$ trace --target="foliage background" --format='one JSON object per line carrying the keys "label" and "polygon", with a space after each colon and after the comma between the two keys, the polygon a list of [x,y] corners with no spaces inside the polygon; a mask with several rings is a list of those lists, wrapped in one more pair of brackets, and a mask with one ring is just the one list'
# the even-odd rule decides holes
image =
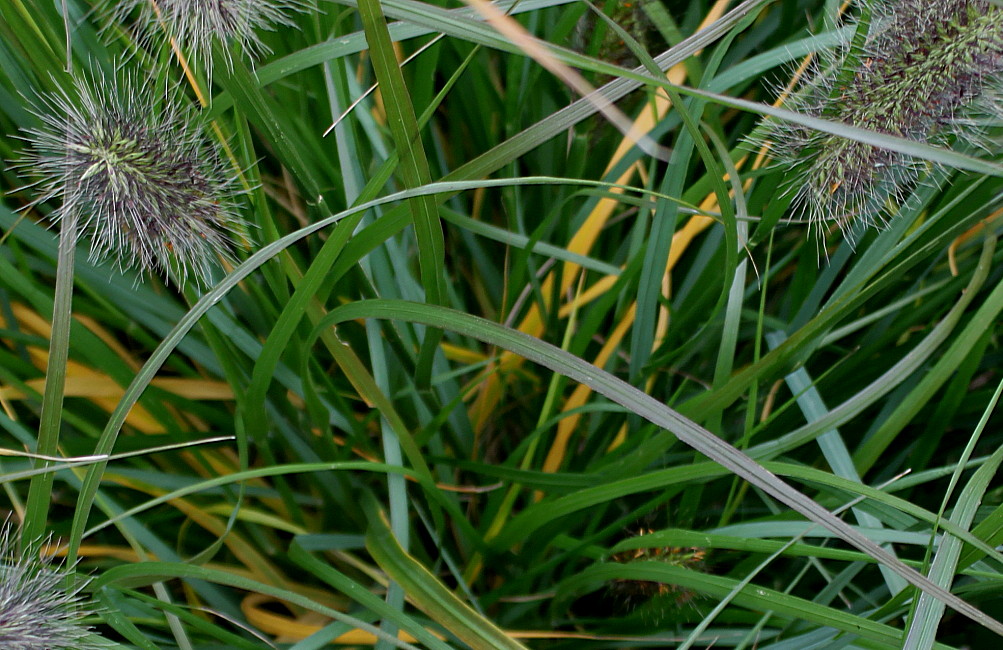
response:
{"label": "foliage background", "polygon": [[[1002,440],[990,417],[1000,379],[1001,254],[996,243],[1000,167],[989,152],[916,150],[941,164],[883,229],[814,240],[791,206],[783,170],[759,164],[746,140],[804,58],[835,43],[837,1],[605,3],[601,8],[620,31],[571,0],[524,0],[511,8],[519,23],[594,85],[626,89],[616,106],[671,154],[650,156],[469,6],[408,0],[320,2],[290,16],[296,27],[260,33],[271,52],[216,66],[211,83],[197,66],[188,78],[165,43],[139,44],[128,26],[105,31],[87,1],[10,0],[0,4],[0,156],[16,161],[24,146],[18,135],[36,124],[28,99],[66,84],[65,4],[75,70],[110,69],[118,57],[205,106],[249,188],[241,213],[254,226],[237,271],[219,271],[211,289],[169,286],[77,259],[59,455],[117,454],[108,462],[47,463],[6,456],[0,465],[5,509],[57,537],[100,607],[91,621],[111,645],[142,648],[501,647],[980,647],[993,633],[934,600],[768,491],[791,491],[763,466],[940,585],[999,619],[1001,510],[996,472]],[[33,192],[8,164],[0,213],[0,394],[4,448],[35,450],[53,306],[58,233],[45,226],[52,204],[25,211]],[[678,440],[712,440],[712,434],[744,451],[742,479]],[[29,479],[54,476],[52,495],[41,507],[27,500]],[[324,130],[376,80],[382,85],[324,137]]]}

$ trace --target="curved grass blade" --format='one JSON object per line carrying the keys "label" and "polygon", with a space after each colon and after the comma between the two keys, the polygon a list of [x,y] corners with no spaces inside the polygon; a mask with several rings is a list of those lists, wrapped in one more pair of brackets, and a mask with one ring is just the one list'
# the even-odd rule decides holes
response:
{"label": "curved grass blade", "polygon": [[855,529],[757,463],[742,452],[655,399],[603,370],[552,345],[491,321],[440,307],[397,300],[369,300],[341,306],[332,311],[326,320],[331,324],[357,318],[399,319],[447,329],[514,352],[550,369],[590,386],[594,390],[660,427],[669,430],[682,441],[799,513],[824,527],[894,571],[915,586],[944,602],[953,609],[988,629],[1003,636],[1003,624],[931,581],[914,569],[906,565]]}
{"label": "curved grass blade", "polygon": [[[170,355],[199,320],[232,289],[245,278],[280,252],[296,242],[339,221],[379,206],[422,195],[447,194],[484,187],[502,187],[507,185],[535,183],[597,185],[593,182],[535,177],[516,179],[469,181],[430,184],[421,188],[403,191],[357,205],[300,229],[264,246],[241,263],[218,284],[205,293],[165,336],[124,392],[95,445],[94,455],[110,454],[128,414]],[[100,461],[90,467],[83,481],[74,515],[69,541],[68,563],[75,560],[101,479],[107,465],[107,461]],[[427,475],[427,467],[420,453],[408,457],[415,467]]]}

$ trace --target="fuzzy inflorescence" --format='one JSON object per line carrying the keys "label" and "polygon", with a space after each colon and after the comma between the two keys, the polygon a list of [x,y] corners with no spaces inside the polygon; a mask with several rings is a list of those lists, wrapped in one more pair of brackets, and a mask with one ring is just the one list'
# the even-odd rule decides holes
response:
{"label": "fuzzy inflorescence", "polygon": [[[663,599],[663,605],[672,602],[678,607],[688,603],[697,596],[694,592],[684,587],[663,582],[617,578],[608,585],[610,592],[623,598],[624,603],[631,606],[655,599]],[[644,546],[612,554],[609,560],[620,564],[629,564],[634,562],[653,561],[696,571],[703,570],[706,557],[706,549],[695,547],[672,547]],[[640,536],[654,533],[652,529],[641,529]]]}
{"label": "fuzzy inflorescence", "polygon": [[[863,22],[855,25],[858,37],[848,39],[841,48],[822,56],[786,107],[813,116],[933,145],[985,145],[980,116],[1000,117],[999,91],[1003,77],[1003,10],[984,0],[864,0],[859,3]],[[855,224],[873,225],[883,223],[922,178],[930,178],[931,163],[871,145],[787,123],[773,123],[767,136],[774,158],[793,171],[791,186],[797,204],[820,233],[829,222],[850,233]]]}
{"label": "fuzzy inflorescence", "polygon": [[90,78],[79,77],[71,90],[43,97],[34,108],[43,126],[26,132],[29,148],[21,166],[36,177],[37,204],[53,200],[59,202],[51,217],[58,222],[73,217],[81,233],[90,239],[91,260],[112,259],[122,271],[133,267],[172,275],[182,283],[190,276],[204,283],[218,257],[229,257],[233,235],[244,228],[234,202],[236,178],[223,162],[218,145],[208,137],[203,120],[173,92],[163,91],[126,73],[107,78],[98,73]]}
{"label": "fuzzy inflorescence", "polygon": [[7,650],[88,650],[99,647],[97,639],[84,623],[84,619],[89,615],[78,587],[67,590],[68,571],[42,558],[17,552],[12,534],[13,526],[8,522],[0,527],[0,648]]}
{"label": "fuzzy inflorescence", "polygon": [[272,31],[281,26],[291,26],[290,12],[306,10],[305,0],[104,0],[105,12],[114,24],[128,21],[131,16],[138,16],[137,25],[144,40],[149,43],[164,36],[174,41],[186,55],[192,57],[211,76],[213,66],[212,45],[219,42],[226,66],[231,64],[229,45],[235,45],[253,57],[268,51],[260,36],[260,30]]}

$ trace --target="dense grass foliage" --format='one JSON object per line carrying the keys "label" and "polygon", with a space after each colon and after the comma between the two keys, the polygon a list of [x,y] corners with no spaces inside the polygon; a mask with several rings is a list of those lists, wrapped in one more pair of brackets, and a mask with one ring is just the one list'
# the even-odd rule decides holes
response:
{"label": "dense grass foliage", "polygon": [[[0,404],[2,508],[21,524],[22,551],[4,547],[20,568],[50,534],[42,553],[63,558],[69,602],[85,594],[89,637],[69,612],[71,647],[196,648],[808,648],[985,647],[1003,632],[1003,495],[996,480],[1003,440],[992,416],[1003,380],[998,325],[1003,307],[999,143],[1003,9],[988,1],[889,2],[652,0],[637,3],[536,0],[461,3],[450,0],[1,0],[0,9],[0,155],[5,161],[0,208]],[[913,29],[909,52],[893,49]]]}

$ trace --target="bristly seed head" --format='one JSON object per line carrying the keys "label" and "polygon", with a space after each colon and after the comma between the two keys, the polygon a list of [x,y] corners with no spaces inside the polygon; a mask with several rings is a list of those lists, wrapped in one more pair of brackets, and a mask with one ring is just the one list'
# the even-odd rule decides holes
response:
{"label": "bristly seed head", "polygon": [[211,79],[213,63],[211,55],[213,43],[219,42],[227,67],[232,65],[228,45],[236,45],[252,57],[269,51],[259,36],[259,30],[273,31],[279,27],[293,25],[288,13],[292,11],[305,11],[309,6],[305,0],[103,0],[105,13],[113,23],[125,23],[133,14],[138,14],[137,24],[144,40],[148,43],[166,37],[174,40],[184,53],[203,67]]}
{"label": "bristly seed head", "polygon": [[37,557],[18,553],[11,535],[13,527],[10,522],[0,525],[0,648],[7,650],[90,650],[102,647],[99,638],[89,631],[82,620],[90,614],[84,607],[79,588],[67,590],[66,585],[70,572]]}
{"label": "bristly seed head", "polygon": [[[985,0],[859,0],[863,15],[871,15],[863,47],[857,48],[848,40],[841,48],[823,55],[786,107],[802,113],[878,132],[936,145],[986,146],[981,117],[999,118],[1002,110],[999,91],[1003,77],[1003,10]],[[933,167],[929,162],[789,123],[774,122],[763,139],[769,143],[774,158],[793,172],[790,184],[798,206],[821,235],[825,223],[834,223],[848,233],[855,222],[869,226],[883,223]]]}
{"label": "bristly seed head", "polygon": [[34,109],[43,127],[27,131],[28,151],[19,165],[35,176],[38,197],[31,205],[58,199],[52,218],[56,223],[74,215],[80,233],[90,238],[91,260],[113,259],[121,270],[137,267],[142,271],[153,270],[169,276],[172,271],[183,285],[189,274],[204,285],[218,256],[229,257],[233,235],[245,229],[234,204],[236,177],[222,161],[219,147],[208,137],[203,119],[174,92],[163,90],[128,73],[118,73],[109,79],[99,73],[77,78],[72,89],[40,98]]}

